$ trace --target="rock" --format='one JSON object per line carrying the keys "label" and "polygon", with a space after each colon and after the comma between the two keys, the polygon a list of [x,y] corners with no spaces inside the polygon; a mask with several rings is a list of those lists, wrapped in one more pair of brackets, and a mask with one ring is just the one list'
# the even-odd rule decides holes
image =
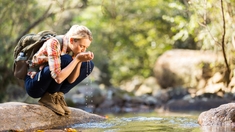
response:
{"label": "rock", "polygon": [[181,87],[176,87],[168,90],[168,94],[170,99],[177,99],[175,100],[181,99],[185,96],[189,94],[188,89]]}
{"label": "rock", "polygon": [[155,64],[154,69],[154,74],[160,86],[163,88],[182,86],[189,87],[197,87],[198,83],[201,79],[207,79],[213,76],[213,73],[211,69],[211,64],[223,64],[224,62],[223,58],[221,53],[218,53],[211,51],[189,50],[179,49],[175,49],[167,51],[158,58]]}
{"label": "rock", "polygon": [[173,112],[192,111],[203,111],[220,106],[222,104],[228,103],[232,101],[224,99],[217,99],[215,98],[211,99],[207,98],[209,99],[199,99],[183,100],[172,100],[168,102],[167,103],[164,107],[165,110]]}
{"label": "rock", "polygon": [[137,91],[135,90],[139,88],[138,87],[142,84],[145,79],[144,77],[138,76],[133,76],[135,77],[131,77],[133,78],[129,80],[121,83],[120,86],[121,89],[127,91],[128,92],[132,92]]}
{"label": "rock", "polygon": [[4,103],[0,104],[0,118],[1,116],[0,125],[0,131],[7,131],[11,130],[20,131],[29,131],[50,129],[55,128],[59,128],[68,127],[72,125],[82,123],[95,122],[104,121],[105,119],[104,117],[86,112],[79,109],[73,108],[70,107],[71,111],[71,115],[62,116],[58,115],[46,107],[34,104],[30,104],[18,102],[6,102],[8,103]]}
{"label": "rock", "polygon": [[235,103],[227,103],[229,104],[224,104],[219,106],[219,107],[211,109],[207,111],[201,113],[198,118],[198,123],[202,126],[224,126],[222,127],[229,126],[234,127],[235,125]]}
{"label": "rock", "polygon": [[220,72],[216,72],[211,79],[212,81],[212,83],[219,83],[224,81],[223,78],[224,80],[224,75]]}
{"label": "rock", "polygon": [[146,96],[148,97],[144,97],[144,104],[148,105],[149,106],[156,106],[160,104],[159,102],[155,97],[151,96]]}
{"label": "rock", "polygon": [[137,96],[140,96],[146,94],[152,94],[154,90],[159,90],[160,88],[161,90],[160,85],[159,86],[155,77],[149,77],[145,79],[139,87],[136,87],[136,91],[133,93]]}
{"label": "rock", "polygon": [[226,91],[226,87],[223,82],[219,82],[221,83],[213,84],[209,84],[206,86],[205,87],[203,90],[203,93],[218,93],[220,91],[230,92],[231,91]]}
{"label": "rock", "polygon": [[235,77],[232,77],[230,82],[228,86],[231,90],[232,88],[231,92],[234,93],[235,93]]}
{"label": "rock", "polygon": [[169,101],[170,98],[169,95],[166,90],[154,90],[152,94],[153,98],[154,97],[159,101],[164,104],[168,101]]}

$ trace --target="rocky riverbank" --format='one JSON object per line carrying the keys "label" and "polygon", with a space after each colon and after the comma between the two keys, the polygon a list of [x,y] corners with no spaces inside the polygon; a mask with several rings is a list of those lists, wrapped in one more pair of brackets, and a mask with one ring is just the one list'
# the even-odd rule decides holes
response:
{"label": "rocky riverbank", "polygon": [[79,109],[71,108],[71,115],[61,116],[55,113],[46,107],[34,104],[29,104],[17,102],[7,102],[9,103],[4,103],[0,104],[0,118],[1,116],[0,125],[0,131],[29,131],[42,130],[54,128],[64,128],[69,127],[75,124],[84,123],[97,122],[104,121],[106,117],[104,117],[86,112]]}
{"label": "rocky riverbank", "polygon": [[185,111],[203,111],[220,106],[222,104],[233,102],[234,96],[233,94],[226,94],[222,97],[212,93],[206,93],[199,96],[192,97],[191,91],[184,88],[180,88],[160,90],[158,92],[150,94],[146,94],[139,96],[134,96],[134,94],[117,88],[110,88],[106,90],[102,90],[94,85],[87,86],[85,87],[80,87],[78,86],[72,91],[66,95],[66,99],[69,104],[74,107],[80,108],[89,112],[98,113],[116,113],[139,112],[162,111],[180,112]]}

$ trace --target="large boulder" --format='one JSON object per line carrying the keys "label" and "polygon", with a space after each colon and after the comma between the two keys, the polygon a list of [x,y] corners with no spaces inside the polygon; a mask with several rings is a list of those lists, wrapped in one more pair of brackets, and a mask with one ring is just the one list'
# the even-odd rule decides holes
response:
{"label": "large boulder", "polygon": [[34,104],[29,104],[18,102],[6,102],[8,103],[4,103],[0,104],[0,118],[1,116],[0,125],[0,131],[10,131],[8,130],[25,131],[43,130],[47,129],[56,128],[70,127],[71,125],[83,123],[96,122],[104,121],[105,119],[104,117],[94,114],[83,111],[79,109],[73,108],[70,107],[71,111],[71,115],[62,116],[58,115],[46,107]]}
{"label": "large boulder", "polygon": [[227,103],[229,104],[224,104],[219,106],[219,107],[211,109],[207,111],[201,113],[198,118],[198,123],[202,126],[210,126],[214,127],[218,126],[229,127],[234,127],[235,125],[235,103]]}
{"label": "large boulder", "polygon": [[[213,76],[213,74],[211,68],[212,64],[219,64],[224,63],[223,56],[221,53],[218,53],[211,51],[187,50],[181,49],[173,49],[175,50],[171,50],[167,51],[157,59],[154,69],[154,74],[160,86],[163,88],[182,86],[189,87],[203,87],[206,83],[207,79],[208,79]],[[199,83],[203,83],[200,86]]]}

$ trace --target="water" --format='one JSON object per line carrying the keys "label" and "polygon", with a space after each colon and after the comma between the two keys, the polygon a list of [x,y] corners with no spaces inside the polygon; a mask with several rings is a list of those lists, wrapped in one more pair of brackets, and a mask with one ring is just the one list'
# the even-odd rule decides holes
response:
{"label": "water", "polygon": [[97,123],[76,124],[72,127],[74,128],[78,131],[87,132],[202,132],[202,130],[197,122],[198,115],[196,114],[191,115],[189,114],[163,114],[151,113],[148,113],[144,114],[129,114],[115,115],[117,116],[111,115],[107,115],[109,116],[107,120],[108,121]]}
{"label": "water", "polygon": [[[90,84],[92,83],[90,79],[88,77],[86,85],[88,86],[87,88],[87,92],[85,97],[86,103],[86,107],[89,108],[88,104],[91,103],[92,104],[93,103],[92,96],[93,98],[93,93],[90,91],[92,91],[92,87],[89,87]],[[91,66],[90,61],[87,61],[86,74],[87,78],[89,75],[89,73],[93,72],[91,70]],[[89,94],[91,99],[90,102],[88,102]]]}

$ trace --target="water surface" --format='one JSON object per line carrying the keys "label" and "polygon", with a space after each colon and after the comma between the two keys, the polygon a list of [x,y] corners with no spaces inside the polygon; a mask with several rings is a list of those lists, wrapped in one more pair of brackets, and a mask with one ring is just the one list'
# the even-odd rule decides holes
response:
{"label": "water surface", "polygon": [[107,121],[99,123],[93,123],[77,124],[72,127],[76,129],[76,130],[84,132],[201,132],[203,131],[200,126],[197,122],[197,119],[199,114],[195,113],[191,114],[179,113],[178,114],[174,113],[167,113],[163,114],[151,113],[139,114],[133,113],[131,114],[111,115],[107,115],[108,117]]}

